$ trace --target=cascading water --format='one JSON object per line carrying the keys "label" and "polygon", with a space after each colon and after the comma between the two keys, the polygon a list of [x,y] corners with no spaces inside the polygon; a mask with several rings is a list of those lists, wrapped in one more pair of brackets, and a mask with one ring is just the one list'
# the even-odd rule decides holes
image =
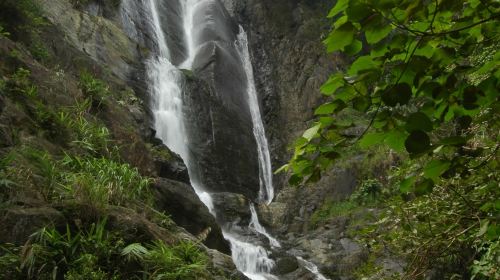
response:
{"label": "cascading water", "polygon": [[259,164],[259,176],[260,186],[259,199],[269,204],[274,197],[274,189],[272,179],[273,175],[268,144],[261,115],[254,78],[253,69],[249,52],[247,35],[243,28],[240,25],[240,33],[238,34],[237,49],[243,63],[247,78],[247,86],[248,102],[252,119],[254,135],[257,143]]}
{"label": "cascading water", "polygon": [[[156,54],[148,63],[148,74],[151,84],[152,107],[157,135],[170,149],[179,154],[187,165],[193,187],[200,198],[215,216],[215,212],[211,196],[202,189],[195,176],[196,172],[192,170],[191,160],[188,152],[187,139],[182,109],[182,75],[179,69],[171,63],[170,53],[160,21],[156,0],[148,0],[147,4],[150,10],[151,20],[150,24],[158,50]],[[269,258],[266,250],[262,247],[245,241],[238,235],[224,229],[223,233],[226,239],[230,241],[233,259],[238,269],[252,280],[276,279],[269,273],[274,265],[274,261]],[[196,7],[201,1],[195,0],[187,0],[182,3],[184,19],[183,25],[186,36],[186,60],[179,66],[189,70],[196,54],[196,47],[193,38],[189,35],[193,34],[193,18]],[[258,139],[258,143],[262,143],[265,137],[257,101],[255,87],[253,83],[253,73],[247,71],[249,102],[251,108],[255,134]],[[261,166],[261,189],[270,190],[260,196],[269,203],[272,199],[272,182],[268,177],[270,172],[266,173]],[[273,246],[279,246],[278,242],[268,234],[258,221],[255,211],[252,204],[252,220],[251,224],[256,231],[268,237]],[[267,142],[263,145],[259,145],[259,159],[265,159],[265,154],[269,160],[269,152],[261,149],[267,149]],[[245,68],[251,70],[251,66],[248,56],[243,56],[242,62],[245,63]],[[246,44],[240,45],[240,49],[248,51]],[[270,165],[264,168],[270,169]],[[255,125],[257,118],[259,122]]]}
{"label": "cascading water", "polygon": [[[212,202],[212,197],[205,189],[198,176],[197,164],[191,164],[197,160],[189,154],[188,137],[183,110],[183,75],[180,69],[191,69],[199,47],[194,34],[200,31],[200,26],[195,26],[196,14],[203,5],[213,3],[217,0],[180,0],[182,17],[182,32],[185,38],[184,61],[177,67],[173,64],[171,54],[162,24],[158,0],[123,0],[121,7],[124,27],[131,36],[139,40],[146,40],[137,25],[144,21],[152,34],[153,42],[157,49],[155,53],[147,63],[147,71],[150,82],[151,100],[151,107],[154,117],[154,123],[157,135],[170,149],[180,155],[188,168],[192,186],[202,202],[207,206],[211,213],[215,216],[217,211]],[[238,269],[252,280],[262,280],[279,279],[270,273],[275,264],[264,247],[255,244],[259,236],[265,236],[272,247],[276,248],[280,247],[280,243],[268,233],[264,227],[260,224],[254,204],[250,203],[251,220],[247,228],[242,229],[245,233],[245,237],[241,235],[241,231],[235,230],[238,226],[229,221],[222,228],[224,236],[231,244],[232,257]],[[272,201],[274,194],[272,179],[272,170],[268,145],[261,116],[248,45],[247,36],[242,26],[233,47],[238,56],[245,74],[246,82],[246,92],[238,93],[246,97],[253,127],[253,133],[256,141],[259,164],[259,201],[268,204]],[[317,268],[304,260],[307,269],[317,275]],[[214,18],[207,18],[207,24],[214,23]]]}

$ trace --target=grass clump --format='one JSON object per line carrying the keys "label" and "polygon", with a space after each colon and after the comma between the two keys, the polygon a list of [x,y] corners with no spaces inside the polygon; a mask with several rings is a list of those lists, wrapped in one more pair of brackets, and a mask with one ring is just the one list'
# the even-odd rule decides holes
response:
{"label": "grass clump", "polygon": [[94,77],[93,75],[86,71],[81,72],[79,85],[83,92],[86,97],[90,99],[93,108],[98,109],[102,106],[104,101],[111,95],[108,85],[103,81]]}
{"label": "grass clump", "polygon": [[62,166],[68,169],[63,175],[60,184],[64,186],[70,196],[80,201],[97,206],[102,207],[106,205],[129,205],[136,201],[148,201],[151,199],[148,187],[151,179],[143,177],[139,174],[138,170],[125,163],[121,163],[105,158],[87,158],[67,155],[62,161]]}
{"label": "grass clump", "polygon": [[161,241],[156,241],[144,244],[140,243],[133,243],[128,245],[118,232],[107,230],[105,219],[81,229],[72,229],[68,224],[63,232],[54,229],[44,228],[32,235],[30,241],[21,247],[10,245],[0,247],[0,278],[5,279],[67,279],[74,280],[141,279],[205,279],[208,259],[206,255],[195,243],[184,241],[174,245],[168,245]]}
{"label": "grass clump", "polygon": [[360,208],[359,204],[351,200],[347,200],[339,202],[331,200],[326,200],[321,207],[312,214],[310,222],[313,227],[317,227],[321,223],[336,217],[345,216]]}

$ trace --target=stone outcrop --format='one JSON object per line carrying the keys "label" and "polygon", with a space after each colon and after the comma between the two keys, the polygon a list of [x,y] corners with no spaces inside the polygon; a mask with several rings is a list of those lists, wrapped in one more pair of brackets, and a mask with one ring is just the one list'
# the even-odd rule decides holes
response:
{"label": "stone outcrop", "polygon": [[175,223],[182,227],[195,236],[204,235],[203,243],[207,246],[225,253],[229,254],[230,250],[228,242],[223,238],[221,230],[213,217],[209,212],[208,208],[201,202],[194,191],[191,186],[180,182],[166,179],[161,179],[156,182],[154,187],[157,199],[156,205],[160,211],[164,211],[169,214]]}
{"label": "stone outcrop", "polygon": [[[189,137],[189,146],[190,152],[195,160],[192,164],[196,165],[193,169],[199,173],[195,174],[207,189],[213,192],[232,192],[242,194],[252,199],[256,198],[259,188],[259,177],[256,142],[253,135],[251,120],[244,116],[243,109],[230,104],[224,95],[229,92],[222,91],[213,83],[208,82],[192,77],[186,79],[186,90],[183,97],[185,104],[185,118],[188,125],[187,130]],[[206,74],[217,75],[217,79],[224,79],[224,73],[213,73],[207,67]],[[213,64],[223,63],[224,57],[213,56]],[[240,88],[238,94],[245,95],[244,89]],[[224,51],[214,47],[215,53]],[[240,95],[240,99],[245,97]]]}
{"label": "stone outcrop", "polygon": [[49,23],[39,32],[49,56],[44,63],[36,60],[22,44],[0,35],[0,57],[5,58],[0,60],[0,79],[2,83],[0,103],[0,152],[2,157],[11,150],[23,145],[46,151],[57,159],[70,147],[70,137],[52,137],[37,124],[33,113],[35,102],[21,96],[4,95],[4,81],[9,82],[14,73],[21,67],[29,71],[29,80],[38,88],[37,97],[43,105],[57,114],[61,108],[71,108],[83,100],[84,96],[78,84],[82,69],[90,72],[109,86],[109,94],[99,110],[84,113],[86,117],[108,128],[113,141],[111,146],[116,146],[120,160],[138,168],[141,174],[168,182],[168,187],[161,188],[157,200],[164,203],[165,210],[176,205],[177,209],[172,216],[179,223],[167,229],[131,209],[119,207],[108,207],[105,213],[94,213],[90,206],[61,202],[53,203],[44,192],[43,176],[36,174],[32,184],[24,186],[14,185],[0,189],[0,199],[3,206],[0,212],[0,243],[11,242],[21,245],[37,230],[45,226],[65,229],[66,224],[77,226],[74,222],[99,215],[107,216],[110,227],[123,233],[129,242],[149,242],[156,239],[167,241],[185,238],[196,243],[203,239],[210,248],[217,248],[219,252],[199,245],[212,256],[214,276],[224,270],[223,275],[237,279],[247,279],[237,272],[229,256],[229,247],[214,219],[189,186],[189,176],[182,160],[154,138],[149,110],[147,104],[144,63],[150,52],[150,40],[146,32],[134,38],[119,16],[118,6],[114,12],[108,4],[100,5],[98,1],[77,9],[69,0],[35,0]]}

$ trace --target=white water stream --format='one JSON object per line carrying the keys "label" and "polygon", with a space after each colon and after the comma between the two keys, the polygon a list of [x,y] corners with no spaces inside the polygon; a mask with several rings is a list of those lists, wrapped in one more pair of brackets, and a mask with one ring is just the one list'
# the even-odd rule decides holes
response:
{"label": "white water stream", "polygon": [[[191,176],[197,172],[192,169],[191,159],[188,152],[187,137],[182,109],[182,75],[179,69],[172,64],[169,50],[158,13],[157,0],[147,0],[151,17],[151,27],[158,50],[156,56],[152,57],[148,64],[148,74],[151,85],[152,107],[157,135],[171,150],[179,154],[184,161]],[[260,172],[260,190],[259,197],[263,202],[270,203],[273,198],[272,173],[268,148],[260,113],[246,37],[242,29],[236,45],[247,76],[247,92],[241,94],[247,94],[254,127],[254,133],[258,146],[258,153]],[[262,247],[249,242],[237,234],[227,231],[223,231],[224,237],[231,243],[232,256],[237,268],[252,280],[278,279],[270,274],[274,261],[269,258],[266,249]],[[182,4],[183,12],[183,26],[186,37],[186,60],[180,64],[180,68],[190,69],[196,53],[195,34],[193,19],[196,9],[200,2],[208,0],[184,0]],[[268,238],[272,246],[279,247],[279,242],[267,233],[264,227],[260,225],[254,206],[250,205],[252,217],[249,227]],[[215,215],[215,211],[210,193],[205,192],[195,177],[191,177],[191,182],[196,193],[209,209],[211,213]],[[124,4],[125,9],[130,5]]]}
{"label": "white water stream", "polygon": [[[141,38],[140,30],[137,25],[145,18],[139,10],[143,9],[146,14],[149,27],[152,32],[153,39],[158,49],[155,55],[151,57],[147,64],[147,71],[150,82],[151,108],[154,115],[154,123],[157,135],[170,149],[180,155],[188,169],[193,187],[200,199],[215,217],[216,212],[210,193],[206,192],[196,177],[196,171],[191,163],[197,159],[190,159],[188,151],[188,142],[184,120],[182,95],[183,87],[183,77],[179,68],[186,69],[191,69],[198,48],[195,36],[197,32],[194,21],[195,14],[201,3],[215,0],[181,0],[182,10],[183,30],[186,37],[186,59],[177,67],[171,63],[171,56],[165,35],[163,31],[158,8],[159,0],[123,0],[121,5],[122,17],[126,31],[135,39]],[[254,136],[256,140],[259,165],[259,179],[260,185],[259,200],[264,203],[269,204],[274,196],[270,155],[261,115],[248,46],[247,35],[241,26],[234,46],[240,57],[241,62],[246,74],[247,91],[241,94],[246,94],[252,120]],[[230,226],[223,230],[224,237],[230,242],[233,260],[239,270],[252,280],[273,280],[278,278],[270,274],[275,262],[269,258],[267,250],[263,247],[252,243],[257,239],[242,236],[231,230]],[[254,204],[250,204],[251,220],[246,231],[252,233],[266,237],[272,247],[276,248],[280,247],[280,243],[266,231],[259,221]],[[318,280],[326,280],[315,265],[299,258],[306,268],[314,274]]]}
{"label": "white water stream", "polygon": [[238,34],[237,49],[244,66],[247,78],[247,86],[248,102],[253,124],[253,132],[257,143],[259,164],[259,174],[260,186],[259,199],[267,204],[271,203],[274,197],[274,189],[272,179],[273,174],[272,169],[268,144],[261,115],[254,78],[253,69],[249,52],[247,35],[243,28],[240,25],[240,33]]}

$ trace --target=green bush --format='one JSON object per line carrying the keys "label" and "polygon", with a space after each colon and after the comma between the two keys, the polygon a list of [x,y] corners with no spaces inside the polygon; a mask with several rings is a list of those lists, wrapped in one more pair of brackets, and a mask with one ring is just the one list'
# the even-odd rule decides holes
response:
{"label": "green bush", "polygon": [[357,203],[351,200],[341,201],[339,202],[331,200],[326,200],[320,208],[314,212],[312,216],[310,221],[312,226],[315,227],[321,223],[333,218],[348,215],[360,207]]}
{"label": "green bush", "polygon": [[70,195],[80,201],[88,203],[101,208],[109,204],[116,205],[127,205],[139,200],[142,201],[150,201],[150,193],[148,188],[150,183],[150,179],[142,177],[136,168],[132,168],[130,165],[116,162],[106,158],[92,158],[73,156],[67,155],[62,161],[62,165],[69,170],[63,176],[61,183]]}
{"label": "green bush", "polygon": [[160,241],[156,241],[149,244],[134,243],[127,246],[118,232],[109,231],[106,227],[106,219],[85,228],[74,230],[68,225],[63,233],[55,229],[44,228],[32,235],[30,241],[21,247],[7,245],[0,247],[0,278],[5,279],[63,279],[74,280],[157,279],[175,280],[180,279],[205,279],[208,259],[205,253],[201,251],[198,244],[186,241],[170,246]]}
{"label": "green bush", "polygon": [[94,77],[93,75],[86,71],[83,71],[80,76],[80,81],[79,85],[86,97],[90,99],[91,103],[94,108],[100,108],[107,97],[111,94],[108,86],[105,82]]}
{"label": "green bush", "polygon": [[376,202],[377,200],[380,196],[382,192],[382,185],[378,180],[372,179],[367,179],[362,182],[359,188],[355,191],[351,197],[351,199],[357,202],[362,205],[365,204],[372,202]]}
{"label": "green bush", "polygon": [[186,279],[202,279],[206,275],[206,271],[208,259],[206,255],[200,250],[197,244],[190,242],[182,242],[172,247],[160,241],[157,241],[152,244],[145,247],[140,244],[135,243],[128,246],[122,251],[123,255],[130,259],[135,259],[140,261],[145,268],[145,276],[149,279],[163,279],[167,280]]}
{"label": "green bush", "polygon": [[[75,120],[69,120],[68,124],[76,135],[75,136],[76,139],[71,142],[83,151],[95,156],[108,156],[113,152],[110,150],[111,136],[109,130],[104,126],[92,121],[82,115],[78,115]],[[59,116],[62,118],[67,118],[63,113]]]}

